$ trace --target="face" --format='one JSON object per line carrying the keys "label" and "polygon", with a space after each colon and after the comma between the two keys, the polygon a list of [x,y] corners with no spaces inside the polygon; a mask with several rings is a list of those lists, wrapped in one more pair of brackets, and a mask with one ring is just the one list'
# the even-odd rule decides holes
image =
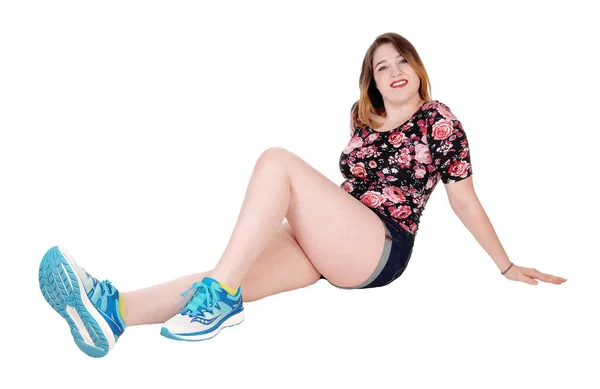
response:
{"label": "face", "polygon": [[378,47],[374,52],[373,65],[374,78],[376,85],[384,100],[390,103],[398,104],[407,102],[412,100],[416,97],[418,99],[418,92],[420,85],[420,78],[406,60],[402,57],[391,43],[387,43]]}

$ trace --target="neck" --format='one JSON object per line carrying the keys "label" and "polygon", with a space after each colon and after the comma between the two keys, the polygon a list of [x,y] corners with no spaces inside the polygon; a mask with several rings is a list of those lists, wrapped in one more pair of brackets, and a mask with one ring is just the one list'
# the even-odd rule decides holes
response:
{"label": "neck", "polygon": [[386,112],[386,121],[391,122],[399,122],[403,121],[408,117],[412,116],[413,114],[425,101],[420,98],[419,94],[415,94],[414,96],[407,100],[401,103],[396,104],[384,101],[384,105]]}

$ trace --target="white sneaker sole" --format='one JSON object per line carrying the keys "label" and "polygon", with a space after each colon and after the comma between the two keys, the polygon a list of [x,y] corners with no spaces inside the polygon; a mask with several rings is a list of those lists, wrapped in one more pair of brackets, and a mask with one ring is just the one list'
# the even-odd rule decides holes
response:
{"label": "white sneaker sole", "polygon": [[89,356],[97,358],[105,356],[115,344],[115,337],[110,327],[89,299],[82,282],[74,269],[75,261],[65,249],[54,246],[46,252],[40,264],[39,271],[39,286],[44,297],[51,307],[65,319],[69,325],[74,341],[81,350]]}
{"label": "white sneaker sole", "polygon": [[168,326],[163,326],[161,329],[161,335],[167,338],[176,340],[185,341],[201,341],[210,339],[216,336],[223,328],[230,327],[240,324],[245,320],[244,309],[238,313],[232,316],[216,327],[211,331],[207,333],[200,334],[194,335],[187,335],[184,333],[174,333],[169,330]]}

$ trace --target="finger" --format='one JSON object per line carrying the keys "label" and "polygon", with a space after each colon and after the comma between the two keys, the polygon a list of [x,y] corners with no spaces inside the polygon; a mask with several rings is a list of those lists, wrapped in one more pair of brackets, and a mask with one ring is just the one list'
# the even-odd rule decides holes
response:
{"label": "finger", "polygon": [[528,268],[529,272],[523,272],[528,276],[534,278],[536,278],[545,282],[554,283],[556,284],[561,283],[566,281],[566,279],[548,274],[537,271],[539,270],[533,269],[529,269]]}
{"label": "finger", "polygon": [[551,281],[548,281],[556,284],[560,284],[567,281],[565,278],[555,276],[551,275],[545,275],[550,278],[548,279]]}
{"label": "finger", "polygon": [[566,279],[565,278],[551,275],[547,275],[553,278],[552,279],[562,282],[564,282],[568,280]]}

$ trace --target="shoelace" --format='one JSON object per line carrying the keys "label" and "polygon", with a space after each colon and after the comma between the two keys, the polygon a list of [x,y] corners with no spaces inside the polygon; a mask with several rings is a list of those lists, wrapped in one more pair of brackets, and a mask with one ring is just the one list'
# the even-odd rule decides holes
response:
{"label": "shoelace", "polygon": [[[103,280],[100,284],[101,288],[102,296],[111,296],[115,294],[116,288],[112,285],[110,281],[106,280]],[[83,272],[89,277],[92,277],[87,272],[86,270],[82,268]]]}
{"label": "shoelace", "polygon": [[102,294],[104,296],[110,296],[114,295],[116,289],[115,288],[108,280],[105,280],[100,283]]}
{"label": "shoelace", "polygon": [[187,296],[189,292],[192,292],[193,294],[191,298],[187,303],[184,310],[188,310],[195,311],[201,309],[213,313],[212,309],[215,304],[217,300],[217,292],[212,288],[200,282],[195,282],[193,285],[181,294],[184,298],[183,302],[187,301],[185,297]]}

